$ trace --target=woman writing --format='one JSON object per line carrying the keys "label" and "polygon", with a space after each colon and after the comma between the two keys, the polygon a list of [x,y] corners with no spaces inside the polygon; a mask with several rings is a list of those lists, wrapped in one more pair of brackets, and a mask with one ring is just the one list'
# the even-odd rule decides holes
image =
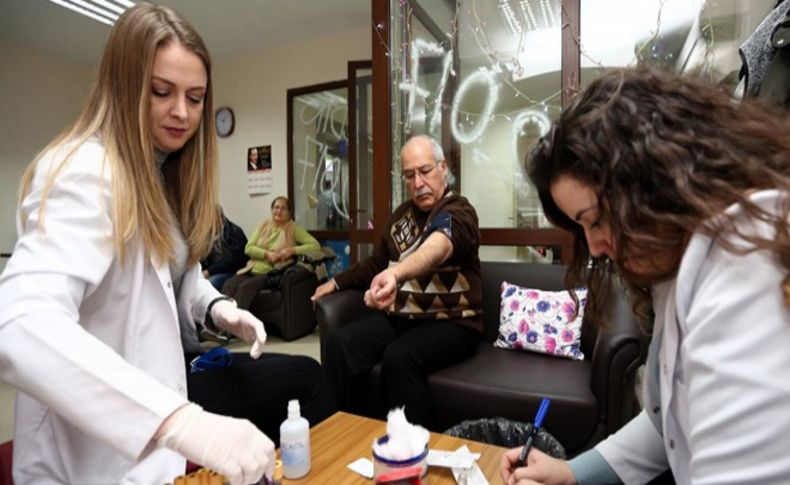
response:
{"label": "woman writing", "polygon": [[261,322],[222,297],[200,274],[199,258],[207,252],[221,225],[217,205],[217,172],[209,55],[195,29],[169,9],[141,3],[122,14],[111,31],[88,104],[73,126],[48,145],[29,167],[23,178],[18,215],[19,240],[0,280],[0,370],[3,379],[18,390],[15,420],[14,479],[16,483],[164,483],[185,472],[185,457],[226,475],[235,484],[256,482],[273,468],[274,444],[250,422],[209,413],[188,401],[183,350],[196,343],[196,326],[208,313],[215,325],[252,343],[252,357],[260,355],[266,336]]}
{"label": "woman writing", "polygon": [[251,236],[245,248],[245,252],[250,259],[245,267],[227,281],[223,287],[223,293],[234,298],[240,308],[248,309],[259,290],[278,286],[284,269],[295,262],[295,256],[320,250],[319,242],[304,229],[293,221],[291,204],[288,198],[281,196],[275,198],[271,205],[271,219],[264,220]]}
{"label": "woman writing", "polygon": [[571,462],[555,460],[533,448],[524,467],[516,464],[519,449],[504,454],[500,470],[507,484],[645,483],[669,469],[677,483],[790,483],[790,413],[786,412],[790,396],[790,161],[790,122],[751,102],[733,104],[727,95],[712,87],[670,74],[641,70],[612,71],[595,81],[567,107],[550,133],[540,141],[529,157],[528,169],[549,220],[575,234],[576,247],[568,284],[586,283],[589,302],[594,304],[612,270],[628,284],[637,308],[652,324],[652,339],[646,364],[645,410],[620,430]]}

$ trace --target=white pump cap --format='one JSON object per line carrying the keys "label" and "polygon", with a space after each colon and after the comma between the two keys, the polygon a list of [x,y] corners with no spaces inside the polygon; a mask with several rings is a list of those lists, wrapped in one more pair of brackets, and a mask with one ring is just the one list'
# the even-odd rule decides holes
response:
{"label": "white pump cap", "polygon": [[288,401],[288,417],[291,418],[296,417],[300,417],[300,405],[298,400],[297,399],[293,399]]}

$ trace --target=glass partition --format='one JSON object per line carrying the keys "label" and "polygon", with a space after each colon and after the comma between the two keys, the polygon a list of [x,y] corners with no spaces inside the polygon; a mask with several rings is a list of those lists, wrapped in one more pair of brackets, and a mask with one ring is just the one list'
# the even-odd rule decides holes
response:
{"label": "glass partition", "polygon": [[356,117],[356,144],[351,148],[355,151],[356,175],[356,210],[355,225],[356,229],[364,230],[372,228],[373,202],[373,196],[371,180],[373,176],[372,133],[372,72],[372,68],[360,68],[355,71],[354,81]]}
{"label": "glass partition", "polygon": [[344,81],[341,88],[320,88],[290,96],[289,117],[291,121],[292,145],[291,175],[290,180],[295,220],[309,231],[347,231],[349,227],[349,190],[348,143],[348,114],[347,89]]}
{"label": "glass partition", "polygon": [[[387,53],[391,71],[391,207],[402,203],[406,192],[400,178],[399,150],[405,139],[414,134],[429,134],[439,140],[457,180],[455,185],[477,209],[484,243],[498,245],[484,250],[494,259],[540,259],[549,254],[556,260],[560,247],[554,245],[560,231],[549,228],[534,189],[526,178],[523,166],[526,154],[559,115],[562,103],[577,93],[577,77],[582,88],[607,69],[640,65],[651,65],[704,77],[730,88],[737,82],[738,48],[776,2],[771,0],[389,0],[390,34]],[[565,260],[571,245],[562,242]]]}
{"label": "glass partition", "polygon": [[772,0],[631,0],[585,0],[581,5],[581,83],[583,87],[608,69],[640,65],[648,65],[699,76],[724,86],[731,91],[737,85],[741,62],[737,48],[750,35],[776,2]]}
{"label": "glass partition", "polygon": [[[551,120],[559,111],[561,35],[559,2],[536,2],[480,2],[463,0],[456,2],[392,2],[396,18],[392,56],[395,105],[400,108],[393,113],[395,130],[400,135],[393,138],[393,153],[397,155],[401,143],[410,135],[426,133],[440,141],[456,178],[456,188],[471,201],[480,216],[480,228],[534,228],[547,226],[535,194],[525,179],[522,164],[527,151],[548,128]],[[403,201],[404,191],[399,178],[399,162],[396,155],[393,161],[393,207]]]}
{"label": "glass partition", "polygon": [[[393,115],[393,207],[403,200],[397,155],[405,137],[426,132],[441,141],[446,153],[457,154],[459,160],[449,160],[460,174],[459,188],[485,216],[481,228],[532,228],[546,225],[532,190],[523,178],[522,165],[526,153],[560,111],[561,23],[563,10],[562,0],[418,1],[391,0],[392,24],[391,58],[394,106]],[[740,64],[737,48],[771,8],[776,0],[584,0],[581,4],[580,37],[582,87],[609,68],[646,64],[707,76],[715,82],[735,82]]]}

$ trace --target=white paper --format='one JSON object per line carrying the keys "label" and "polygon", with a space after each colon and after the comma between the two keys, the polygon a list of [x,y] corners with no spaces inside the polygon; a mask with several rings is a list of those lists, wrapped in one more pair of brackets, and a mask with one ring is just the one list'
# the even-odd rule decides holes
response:
{"label": "white paper", "polygon": [[476,460],[480,458],[480,453],[470,453],[468,448],[464,451],[429,450],[427,458],[427,462],[429,466],[434,466],[450,468],[458,468],[467,469],[471,468]]}
{"label": "white paper", "polygon": [[[459,485],[489,485],[489,483],[479,467],[475,461],[473,461],[472,465],[469,469],[459,468],[451,468],[454,478]],[[466,445],[465,445],[456,450],[456,453],[470,455],[470,451]],[[476,453],[477,457],[479,458],[480,453]]]}
{"label": "white paper", "polygon": [[370,459],[364,458],[360,458],[355,461],[347,466],[348,468],[364,477],[371,480],[374,476],[374,467],[373,463]]}
{"label": "white paper", "polygon": [[248,194],[251,195],[268,194],[272,192],[273,183],[272,180],[272,175],[270,171],[264,172],[248,173],[247,180]]}

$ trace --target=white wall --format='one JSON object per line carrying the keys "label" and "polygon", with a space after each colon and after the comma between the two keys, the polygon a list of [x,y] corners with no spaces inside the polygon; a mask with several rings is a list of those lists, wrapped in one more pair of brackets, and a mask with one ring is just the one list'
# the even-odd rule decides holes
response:
{"label": "white wall", "polygon": [[[219,139],[220,169],[220,200],[228,217],[242,227],[249,236],[261,219],[270,217],[269,207],[274,197],[287,194],[287,89],[347,79],[347,62],[353,60],[366,60],[371,58],[371,33],[369,27],[362,27],[292,45],[265,50],[253,55],[215,62],[214,73],[215,88],[214,93],[216,107],[227,105],[235,112],[236,126],[232,136]],[[273,189],[272,194],[252,196],[247,195],[245,162],[248,147],[262,145],[272,145]]]}
{"label": "white wall", "polygon": [[[0,252],[11,253],[16,240],[15,213],[18,184],[25,169],[34,156],[69,123],[75,119],[87,96],[95,71],[91,66],[66,63],[55,57],[35,51],[31,51],[0,41],[0,104],[3,114],[0,118]],[[5,262],[0,259],[0,270]]]}

